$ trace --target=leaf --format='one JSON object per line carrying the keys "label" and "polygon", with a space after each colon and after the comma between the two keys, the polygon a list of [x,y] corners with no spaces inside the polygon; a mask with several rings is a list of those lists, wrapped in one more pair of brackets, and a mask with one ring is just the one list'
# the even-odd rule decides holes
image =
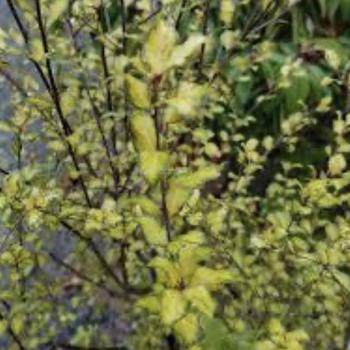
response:
{"label": "leaf", "polygon": [[158,20],[155,26],[151,30],[149,34],[144,47],[143,58],[149,66],[151,71],[151,74],[155,76],[160,75],[168,69],[171,56],[176,43],[177,38],[177,34],[173,26],[163,20]]}
{"label": "leaf", "polygon": [[198,267],[198,263],[206,261],[211,257],[211,252],[210,248],[202,246],[203,247],[188,246],[182,248],[179,253],[179,265],[181,270],[181,274],[185,280],[189,283],[193,275]]}
{"label": "leaf", "polygon": [[69,3],[69,0],[50,0],[50,5],[48,11],[47,23],[48,27],[52,27],[50,26],[59,19],[67,8]]}
{"label": "leaf", "polygon": [[226,26],[230,26],[232,23],[233,18],[235,10],[235,5],[234,1],[230,0],[221,0],[220,3],[220,19]]}
{"label": "leaf", "polygon": [[176,47],[173,52],[170,61],[170,65],[173,66],[179,66],[183,65],[186,61],[188,59],[197,52],[200,47],[205,43],[205,37],[201,34],[195,34],[191,36],[183,43],[183,44]]}
{"label": "leaf", "polygon": [[190,344],[194,343],[197,338],[199,330],[199,326],[197,318],[193,313],[190,313],[177,322],[176,323],[174,327],[175,333],[182,341],[182,342],[186,344]]}
{"label": "leaf", "polygon": [[156,141],[157,143],[155,125],[153,119],[149,116],[145,114],[136,114],[130,118],[130,124],[131,130],[133,137],[134,145],[138,152],[149,151],[156,151]]}
{"label": "leaf", "polygon": [[165,258],[159,257],[157,257],[153,259],[149,265],[150,267],[154,268],[157,276],[157,282],[161,284],[163,284],[169,287],[170,288],[175,288],[178,284],[181,279],[181,277],[178,269],[173,262]]}
{"label": "leaf", "polygon": [[183,297],[182,293],[176,290],[166,290],[163,295],[161,302],[161,318],[164,324],[170,325],[176,321],[184,315],[187,303],[185,298]]}
{"label": "leaf", "polygon": [[181,116],[186,118],[190,118],[199,117],[198,109],[201,107],[204,98],[208,92],[208,88],[206,86],[193,83],[189,82],[182,82],[179,88],[175,97],[169,99],[169,105],[170,111],[168,111],[166,118],[167,122],[174,122],[175,117],[170,114],[171,108],[172,109]]}
{"label": "leaf", "polygon": [[138,79],[137,79],[130,75],[127,75],[126,80],[129,95],[133,104],[137,107],[142,109],[146,109],[150,108],[151,104],[148,87],[145,83]]}
{"label": "leaf", "polygon": [[335,154],[337,155],[333,155],[329,160],[328,165],[328,169],[331,176],[334,176],[339,175],[346,169],[347,163],[345,157],[344,158],[343,154]]}
{"label": "leaf", "polygon": [[159,205],[147,197],[145,196],[138,196],[128,197],[124,196],[126,197],[121,197],[118,202],[120,208],[123,208],[139,206],[141,209],[143,214],[146,214],[150,216],[158,217],[160,216],[160,212]]}
{"label": "leaf", "polygon": [[185,187],[178,186],[177,187],[176,182],[170,182],[168,190],[166,196],[166,205],[169,216],[171,217],[178,213],[188,199],[191,193],[191,190]]}
{"label": "leaf", "polygon": [[189,248],[194,248],[199,246],[205,242],[205,240],[204,233],[200,231],[191,231],[187,233],[177,237],[169,243],[168,249],[174,254],[178,254],[182,249]]}
{"label": "leaf", "polygon": [[188,173],[176,176],[169,180],[169,186],[166,197],[166,203],[169,215],[173,216],[179,212],[182,207],[186,202],[191,194],[193,190],[203,185],[208,181],[216,179],[220,174],[218,167],[214,166],[207,166],[202,168],[192,173]]}
{"label": "leaf", "polygon": [[147,242],[152,245],[166,245],[167,243],[167,235],[165,230],[159,223],[155,218],[145,216],[140,218],[139,217],[138,221],[141,226]]}
{"label": "leaf", "polygon": [[158,180],[161,175],[167,167],[169,157],[166,152],[155,151],[153,152],[141,152],[140,157],[140,164],[141,170],[145,177],[147,181],[151,184],[155,184]]}
{"label": "leaf", "polygon": [[191,280],[191,286],[202,286],[208,289],[213,291],[218,290],[221,286],[225,284],[233,281],[233,276],[231,272],[227,270],[214,270],[207,267],[199,267],[195,272]]}
{"label": "leaf", "polygon": [[146,296],[141,298],[137,301],[135,306],[146,310],[151,313],[159,313],[161,309],[160,301],[159,297],[150,295],[151,296]]}
{"label": "leaf", "polygon": [[190,189],[194,189],[199,187],[203,185],[209,181],[214,180],[220,176],[220,172],[217,166],[212,165],[210,166],[204,166],[198,169],[197,171],[180,175],[172,180],[179,186],[186,187]]}
{"label": "leaf", "polygon": [[347,274],[336,269],[335,269],[331,271],[333,272],[332,273],[337,282],[348,292],[350,293],[350,276]]}
{"label": "leaf", "polygon": [[211,296],[209,292],[205,287],[201,286],[196,286],[198,287],[189,288],[185,290],[185,296],[192,306],[202,313],[210,317],[213,316],[216,306],[214,299]]}

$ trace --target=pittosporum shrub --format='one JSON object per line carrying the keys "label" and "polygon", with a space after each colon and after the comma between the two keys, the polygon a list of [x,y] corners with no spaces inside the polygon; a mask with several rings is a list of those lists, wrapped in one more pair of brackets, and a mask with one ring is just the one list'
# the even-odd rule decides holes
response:
{"label": "pittosporum shrub", "polygon": [[349,335],[350,251],[349,195],[350,175],[346,162],[350,151],[349,68],[349,1],[225,0],[5,0],[10,23],[0,31],[0,71],[3,90],[1,132],[4,141],[1,153],[0,348],[27,350],[69,349],[270,350],[346,349]]}

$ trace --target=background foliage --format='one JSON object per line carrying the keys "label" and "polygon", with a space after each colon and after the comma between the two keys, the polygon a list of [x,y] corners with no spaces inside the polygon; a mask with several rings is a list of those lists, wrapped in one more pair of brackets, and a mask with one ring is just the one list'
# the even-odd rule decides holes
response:
{"label": "background foliage", "polygon": [[10,106],[0,124],[2,134],[7,135],[1,159],[1,190],[0,199],[2,235],[0,246],[0,346],[4,349],[108,349],[271,350],[346,349],[350,332],[349,199],[350,174],[348,170],[350,118],[349,41],[350,2],[346,0],[291,1],[283,0],[158,0],[6,0],[13,26],[0,31],[0,83],[10,91]]}

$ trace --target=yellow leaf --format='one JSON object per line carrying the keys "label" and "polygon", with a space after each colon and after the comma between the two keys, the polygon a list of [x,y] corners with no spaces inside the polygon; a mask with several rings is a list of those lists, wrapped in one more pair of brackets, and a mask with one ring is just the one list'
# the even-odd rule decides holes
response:
{"label": "yellow leaf", "polygon": [[343,154],[336,154],[329,159],[328,165],[329,173],[333,176],[341,174],[346,168],[347,164],[345,157],[344,158]]}
{"label": "yellow leaf", "polygon": [[198,268],[195,272],[191,280],[191,286],[203,286],[209,290],[213,290],[214,291],[218,289],[226,283],[232,282],[233,278],[232,273],[227,270],[214,270],[203,266]]}
{"label": "yellow leaf", "polygon": [[174,327],[175,332],[177,336],[181,339],[183,343],[187,344],[191,344],[194,343],[197,338],[198,334],[199,327],[197,317],[192,313],[190,313],[177,322],[176,323]]}
{"label": "yellow leaf", "polygon": [[177,46],[174,50],[170,60],[170,64],[176,66],[180,66],[184,64],[188,58],[189,58],[194,54],[195,54],[205,41],[205,37],[201,34],[195,34],[191,36],[181,45]]}
{"label": "yellow leaf", "polygon": [[268,332],[272,335],[277,335],[282,334],[286,331],[285,330],[283,326],[280,321],[280,320],[273,318],[275,319],[271,319],[268,324]]}
{"label": "yellow leaf", "polygon": [[154,296],[144,296],[146,297],[142,297],[137,301],[136,306],[146,310],[152,313],[159,313],[161,309],[160,308],[160,301],[158,297]]}
{"label": "yellow leaf", "polygon": [[141,170],[148,182],[152,184],[156,183],[159,178],[166,168],[168,163],[168,155],[164,152],[155,151],[153,152],[141,152],[140,157],[140,164]]}
{"label": "yellow leaf", "polygon": [[128,75],[126,79],[128,91],[128,93],[130,96],[132,103],[137,107],[142,109],[146,109],[150,108],[151,104],[148,87],[145,83],[138,79],[137,79],[130,75]]}
{"label": "yellow leaf", "polygon": [[234,0],[221,0],[220,5],[220,19],[224,24],[228,26],[232,24],[233,17],[235,9],[235,7]]}
{"label": "yellow leaf", "polygon": [[191,193],[191,189],[189,189],[185,187],[178,186],[177,187],[176,182],[170,182],[170,183],[166,196],[166,205],[168,212],[169,216],[171,217],[178,213],[188,199]]}
{"label": "yellow leaf", "polygon": [[192,173],[188,173],[176,176],[169,181],[169,188],[167,192],[166,199],[166,203],[169,215],[172,216],[178,213],[183,206],[186,202],[191,194],[193,190],[203,185],[208,181],[213,180],[219,176],[220,174],[218,167],[214,166],[207,166],[203,167]]}
{"label": "yellow leaf", "polygon": [[214,180],[220,176],[219,168],[216,166],[204,166],[191,173],[188,173],[177,176],[173,181],[174,181],[176,185],[186,187],[190,189],[194,189],[203,185],[209,181]]}
{"label": "yellow leaf", "polygon": [[67,0],[51,0],[50,3],[50,5],[48,11],[47,24],[49,28],[60,16],[61,16],[68,6],[69,1]]}
{"label": "yellow leaf", "polygon": [[191,247],[187,247],[182,249],[179,253],[179,264],[181,272],[183,279],[189,282],[194,274],[198,267],[199,262],[207,261],[211,254],[210,248],[206,247]]}
{"label": "yellow leaf", "polygon": [[225,30],[222,34],[220,38],[220,39],[221,44],[226,48],[224,49],[229,50],[233,48],[235,43],[237,39],[234,31],[229,30]]}
{"label": "yellow leaf", "polygon": [[138,196],[128,197],[124,196],[126,197],[121,197],[118,202],[120,208],[123,208],[139,206],[139,208],[141,208],[142,213],[145,214],[152,216],[158,217],[160,216],[160,212],[159,205],[158,205],[146,196]]}
{"label": "yellow leaf", "polygon": [[182,249],[187,248],[192,248],[197,247],[205,242],[205,238],[203,232],[199,231],[191,231],[187,233],[177,237],[169,244],[168,249],[174,254],[178,254]]}
{"label": "yellow leaf", "polygon": [[159,75],[168,69],[171,56],[173,52],[176,42],[177,38],[177,34],[173,26],[172,26],[163,20],[159,20],[153,28],[151,29],[144,47],[143,57],[146,62],[149,65],[152,75]]}
{"label": "yellow leaf", "polygon": [[135,114],[130,120],[130,125],[134,143],[136,148],[138,152],[149,151],[155,151],[157,142],[155,125],[153,119],[149,116],[145,114]]}
{"label": "yellow leaf", "polygon": [[205,86],[189,82],[183,82],[180,86],[178,91],[175,97],[169,100],[169,108],[173,108],[178,114],[184,117],[191,118],[198,116],[198,110],[201,106],[204,98],[207,93],[207,87]]}
{"label": "yellow leaf", "polygon": [[197,287],[190,288],[185,290],[185,296],[187,299],[197,310],[210,317],[213,316],[216,306],[214,299],[211,296],[209,292],[205,287],[201,286],[197,286]]}
{"label": "yellow leaf", "polygon": [[0,336],[4,335],[7,330],[8,325],[6,320],[0,320]]}
{"label": "yellow leaf", "polygon": [[157,282],[161,284],[163,284],[169,287],[170,288],[175,288],[179,283],[181,279],[181,277],[179,271],[176,265],[168,259],[160,257],[157,257],[153,259],[149,265],[150,267],[154,268],[155,271],[157,276]]}
{"label": "yellow leaf", "polygon": [[141,226],[147,242],[150,244],[155,245],[165,245],[167,242],[167,235],[165,229],[161,226],[157,220],[151,217],[144,216],[144,217],[139,218],[138,221]]}
{"label": "yellow leaf", "polygon": [[166,290],[163,295],[161,302],[161,318],[164,324],[170,325],[176,321],[184,315],[187,303],[185,298],[183,297],[182,293],[176,290]]}

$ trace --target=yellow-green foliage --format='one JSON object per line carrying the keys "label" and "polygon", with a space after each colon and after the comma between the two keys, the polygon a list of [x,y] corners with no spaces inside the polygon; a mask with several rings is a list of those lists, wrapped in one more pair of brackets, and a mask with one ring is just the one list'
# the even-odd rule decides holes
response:
{"label": "yellow-green foliage", "polygon": [[0,29],[0,83],[10,95],[2,100],[4,115],[0,123],[0,136],[7,138],[0,155],[1,190],[0,195],[1,230],[0,253],[0,348],[12,350],[69,349],[192,350],[345,350],[350,334],[350,206],[349,135],[350,128],[349,31],[350,8],[347,1],[227,0],[124,0],[6,0],[12,19],[9,30]]}

